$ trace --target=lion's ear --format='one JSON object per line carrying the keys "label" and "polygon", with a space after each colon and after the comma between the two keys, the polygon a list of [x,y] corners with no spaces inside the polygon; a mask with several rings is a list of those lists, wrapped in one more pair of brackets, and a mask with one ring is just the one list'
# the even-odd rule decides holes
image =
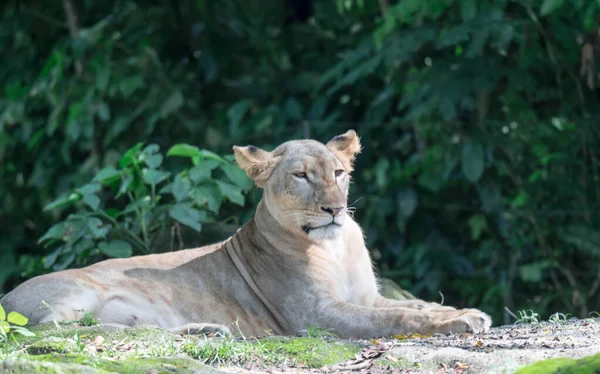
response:
{"label": "lion's ear", "polygon": [[238,146],[233,147],[235,158],[238,164],[255,183],[259,187],[264,187],[276,164],[278,158],[274,157],[271,153],[251,145],[242,147]]}
{"label": "lion's ear", "polygon": [[353,171],[353,163],[357,154],[361,151],[360,139],[354,130],[350,130],[341,135],[338,135],[333,138],[326,144],[327,148],[337,156],[344,165],[344,166],[348,172]]}

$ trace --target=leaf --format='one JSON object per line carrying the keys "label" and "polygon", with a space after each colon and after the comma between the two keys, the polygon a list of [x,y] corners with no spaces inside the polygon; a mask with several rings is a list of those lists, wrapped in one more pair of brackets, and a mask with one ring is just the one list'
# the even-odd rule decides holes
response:
{"label": "leaf", "polygon": [[61,246],[48,255],[42,258],[43,260],[43,265],[45,269],[49,269],[56,261],[57,257],[63,252],[65,248],[64,246]]}
{"label": "leaf", "polygon": [[234,104],[228,109],[227,114],[230,124],[230,128],[234,129],[238,128],[243,118],[246,114],[250,108],[252,101],[247,99],[239,101]]}
{"label": "leaf", "polygon": [[194,183],[198,183],[202,181],[211,177],[211,171],[216,168],[220,164],[218,162],[211,160],[207,160],[191,168],[188,173],[189,177]]}
{"label": "leaf", "polygon": [[28,318],[19,313],[15,311],[11,311],[8,315],[6,319],[8,322],[14,325],[21,326],[25,326],[28,322]]}
{"label": "leaf", "polygon": [[72,252],[72,250],[70,246],[66,247],[67,253],[59,258],[59,262],[58,260],[52,267],[52,271],[61,271],[65,269],[72,264],[75,259],[75,254],[70,252]]}
{"label": "leaf", "polygon": [[223,199],[221,191],[215,183],[198,186],[194,189],[193,195],[194,201],[198,206],[202,207],[205,203],[211,212],[218,213]]}
{"label": "leaf", "polygon": [[119,88],[122,94],[127,98],[138,89],[144,87],[144,78],[140,75],[126,76],[120,79],[119,84]]}
{"label": "leaf", "polygon": [[411,216],[414,212],[418,205],[418,196],[415,190],[409,187],[399,189],[397,194],[398,204],[399,209],[403,216],[407,218]]}
{"label": "leaf", "polygon": [[476,17],[477,7],[476,0],[461,0],[460,3],[460,7],[461,17],[463,21],[468,21]]}
{"label": "leaf", "polygon": [[0,335],[6,335],[6,333],[10,332],[11,328],[10,324],[7,322],[3,320],[0,320]]}
{"label": "leaf", "polygon": [[221,191],[218,186],[214,183],[197,186],[193,192],[193,197],[194,201],[198,206],[202,207],[205,203],[209,210],[215,213],[218,213],[220,206],[222,202],[222,195]]}
{"label": "leaf", "polygon": [[143,198],[136,200],[133,201],[126,206],[123,210],[119,212],[118,216],[122,216],[135,211],[143,210],[147,208],[150,208],[151,204],[151,200],[150,196],[144,196]]}
{"label": "leaf", "polygon": [[12,326],[11,328],[13,333],[17,333],[23,336],[28,337],[33,337],[37,335],[33,332],[25,328],[17,326]]}
{"label": "leaf", "polygon": [[109,231],[112,226],[110,224],[104,225],[102,221],[98,218],[94,217],[89,217],[87,223],[88,228],[91,232],[94,239],[101,239],[106,238]]}
{"label": "leaf", "polygon": [[461,164],[463,173],[470,182],[474,183],[478,181],[482,176],[484,171],[484,155],[483,148],[480,143],[472,142],[467,142],[463,145],[462,154],[462,160]]}
{"label": "leaf", "polygon": [[144,168],[143,170],[142,168],[142,173],[144,181],[144,183],[151,185],[156,185],[160,183],[166,179],[170,176],[170,173],[162,171],[151,169]]}
{"label": "leaf", "polygon": [[129,187],[133,181],[134,179],[133,175],[130,174],[125,177],[125,178],[122,182],[116,197],[118,197],[124,194],[128,191]]}
{"label": "leaf", "polygon": [[96,76],[96,87],[101,91],[105,91],[107,88],[109,83],[110,77],[109,62],[109,58],[104,58],[103,60],[98,62],[94,64],[94,68]]}
{"label": "leaf", "polygon": [[151,169],[155,169],[157,168],[161,165],[163,160],[163,156],[160,154],[156,154],[148,157],[144,160],[147,166],[151,168]]}
{"label": "leaf", "polygon": [[473,214],[467,222],[470,228],[471,232],[471,240],[478,240],[483,232],[487,229],[487,221],[484,215],[480,214]]}
{"label": "leaf", "polygon": [[82,196],[80,194],[76,193],[71,193],[71,194],[64,196],[61,197],[52,202],[45,206],[43,210],[45,211],[52,210],[58,208],[63,208],[71,205],[75,202],[80,200]]}
{"label": "leaf", "polygon": [[0,303],[0,321],[5,321],[6,319],[6,313],[2,305]]}
{"label": "leaf", "polygon": [[236,185],[246,191],[250,190],[253,187],[254,183],[240,167],[234,164],[222,164],[221,168],[229,179]]}
{"label": "leaf", "polygon": [[104,184],[108,183],[120,175],[120,173],[117,169],[112,166],[107,166],[98,172],[94,178],[93,181],[98,182],[104,183]]}
{"label": "leaf", "polygon": [[103,253],[110,257],[115,258],[123,258],[132,257],[133,251],[131,244],[125,241],[121,240],[112,240],[108,242],[103,241],[98,244],[98,249]]}
{"label": "leaf", "polygon": [[217,161],[220,163],[226,163],[227,161],[222,157],[213,152],[206,150],[201,150],[200,153],[200,157],[201,155],[203,159],[208,160],[212,160]]}
{"label": "leaf", "polygon": [[168,156],[193,157],[200,156],[200,151],[198,147],[186,144],[176,144],[168,150],[167,155]]}
{"label": "leaf", "polygon": [[111,117],[110,109],[108,105],[104,102],[101,102],[98,106],[97,110],[97,114],[99,119],[105,122],[109,121]]}
{"label": "leaf", "polygon": [[178,110],[183,106],[184,102],[184,97],[180,91],[174,91],[170,96],[163,104],[160,110],[161,116],[163,119],[167,117],[174,112]]}
{"label": "leaf", "polygon": [[98,193],[101,189],[100,184],[96,183],[91,183],[75,190],[82,195],[82,199],[85,204],[89,206],[93,211],[97,210],[101,202],[100,198],[94,194]]}
{"label": "leaf", "polygon": [[418,179],[418,185],[434,193],[439,191],[444,185],[446,181],[443,175],[431,169],[428,169],[421,173]]}
{"label": "leaf", "polygon": [[83,195],[94,194],[100,191],[101,190],[101,186],[99,184],[95,183],[89,183],[91,184],[87,184],[82,187],[76,189],[76,193],[77,191]]}
{"label": "leaf", "polygon": [[542,5],[540,11],[541,16],[546,16],[562,6],[564,2],[564,0],[545,0]]}
{"label": "leaf", "polygon": [[546,266],[540,263],[533,263],[529,264],[521,265],[519,269],[520,276],[523,281],[531,283],[536,283],[542,280],[542,271]]}
{"label": "leaf", "polygon": [[175,198],[177,202],[180,202],[188,197],[191,189],[191,183],[189,179],[184,177],[180,174],[175,177],[172,188],[171,193]]}
{"label": "leaf", "polygon": [[216,181],[217,184],[223,195],[229,200],[237,205],[244,206],[245,200],[244,196],[243,196],[240,188],[225,182],[220,181]]}
{"label": "leaf", "polygon": [[181,223],[193,229],[198,232],[202,231],[201,230],[201,225],[200,221],[205,220],[207,217],[206,212],[201,211],[194,208],[187,204],[176,204],[169,207],[169,214],[172,218]]}
{"label": "leaf", "polygon": [[120,168],[124,168],[136,162],[136,156],[138,152],[142,149],[143,145],[143,143],[137,143],[136,145],[127,150],[119,162],[119,166]]}
{"label": "leaf", "polygon": [[518,208],[525,206],[529,198],[526,192],[525,191],[521,191],[512,199],[511,204],[513,207]]}
{"label": "leaf", "polygon": [[54,225],[38,240],[38,244],[41,243],[46,240],[51,239],[57,239],[61,238],[65,235],[66,231],[66,222],[63,221],[58,223]]}
{"label": "leaf", "polygon": [[143,155],[150,156],[156,153],[160,150],[160,146],[156,144],[149,144],[141,151]]}
{"label": "leaf", "polygon": [[87,195],[83,195],[83,202],[87,205],[93,210],[96,211],[101,203],[101,199],[97,196],[92,194],[85,194]]}

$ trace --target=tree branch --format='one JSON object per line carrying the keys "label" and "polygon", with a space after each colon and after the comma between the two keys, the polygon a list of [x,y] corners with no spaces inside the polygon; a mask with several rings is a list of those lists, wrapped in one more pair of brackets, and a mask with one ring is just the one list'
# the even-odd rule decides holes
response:
{"label": "tree branch", "polygon": [[384,18],[387,16],[389,9],[389,5],[388,0],[378,0],[381,13]]}
{"label": "tree branch", "polygon": [[[71,37],[74,41],[78,37],[80,29],[78,18],[75,8],[71,0],[63,0],[63,5],[66,16]],[[76,71],[78,75],[82,73],[83,68],[81,62],[76,59],[75,64]]]}

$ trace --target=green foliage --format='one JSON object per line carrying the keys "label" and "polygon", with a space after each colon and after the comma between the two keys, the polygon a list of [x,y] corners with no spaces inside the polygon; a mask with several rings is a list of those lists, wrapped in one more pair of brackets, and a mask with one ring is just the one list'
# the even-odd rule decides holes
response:
{"label": "green foliage", "polygon": [[[600,305],[600,238],[599,120],[597,50],[600,7],[596,1],[378,1],[314,1],[314,12],[307,22],[295,20],[286,2],[183,2],[155,5],[113,0],[106,2],[82,2],[76,9],[75,29],[68,29],[69,17],[60,2],[43,5],[7,5],[0,14],[2,55],[0,62],[0,182],[0,233],[0,282],[6,291],[22,280],[49,271],[88,264],[104,258],[163,251],[222,239],[250,217],[260,196],[228,156],[232,145],[254,144],[269,149],[292,138],[309,137],[324,141],[353,127],[362,137],[364,152],[357,160],[351,199],[357,221],[362,225],[380,274],[392,278],[419,298],[436,299],[442,290],[448,305],[481,307],[499,322],[512,322],[502,310],[536,308],[543,316],[560,309],[582,318]],[[186,229],[203,231],[195,240],[186,240]]]}
{"label": "green foliage", "polygon": [[11,311],[8,315],[0,303],[0,343],[6,343],[10,337],[11,338],[16,340],[15,335],[18,334],[27,337],[35,336],[35,334],[24,327],[28,324],[28,320],[25,316],[15,311]]}
{"label": "green foliage", "polygon": [[557,312],[557,313],[552,314],[549,319],[550,322],[554,324],[560,325],[564,325],[569,318],[570,318],[570,314],[567,313],[567,314]]}
{"label": "green foliage", "polygon": [[61,270],[74,263],[83,264],[96,257],[125,258],[137,253],[150,253],[153,246],[153,234],[165,227],[170,227],[174,224],[182,224],[200,233],[203,224],[213,222],[223,201],[227,199],[239,205],[244,205],[244,194],[251,186],[251,180],[229,161],[213,153],[185,144],[177,144],[168,150],[167,157],[181,157],[191,160],[191,165],[176,174],[162,168],[164,158],[157,144],[144,145],[139,143],[124,153],[116,167],[110,166],[101,169],[90,182],[69,192],[46,206],[44,210],[63,209],[74,206],[76,212],[49,228],[39,241],[47,247],[51,245],[55,248],[45,259],[44,266],[53,270]]}
{"label": "green foliage", "polygon": [[80,311],[85,314],[83,316],[78,322],[81,326],[94,326],[99,324],[101,322],[97,319],[96,319],[92,312],[87,312],[83,310]]}
{"label": "green foliage", "polygon": [[337,336],[333,333],[327,329],[325,329],[315,325],[309,325],[306,330],[301,330],[301,332],[306,332],[307,336],[313,338],[322,338],[331,337],[336,338]]}
{"label": "green foliage", "polygon": [[517,323],[521,323],[538,324],[540,321],[540,315],[537,313],[531,310],[519,310],[518,313],[518,318],[516,322]]}

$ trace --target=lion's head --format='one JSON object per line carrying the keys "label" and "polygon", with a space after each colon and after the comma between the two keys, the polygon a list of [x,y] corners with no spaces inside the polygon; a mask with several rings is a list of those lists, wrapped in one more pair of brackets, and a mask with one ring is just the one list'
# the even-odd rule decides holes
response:
{"label": "lion's head", "polygon": [[263,198],[271,215],[287,229],[315,240],[336,237],[340,233],[347,214],[347,200],[351,174],[355,157],[361,148],[359,138],[354,130],[350,130],[344,134],[334,137],[326,145],[314,140],[296,140],[283,143],[270,153],[254,146],[233,147],[236,160],[242,169],[253,179],[257,186],[264,189]]}

